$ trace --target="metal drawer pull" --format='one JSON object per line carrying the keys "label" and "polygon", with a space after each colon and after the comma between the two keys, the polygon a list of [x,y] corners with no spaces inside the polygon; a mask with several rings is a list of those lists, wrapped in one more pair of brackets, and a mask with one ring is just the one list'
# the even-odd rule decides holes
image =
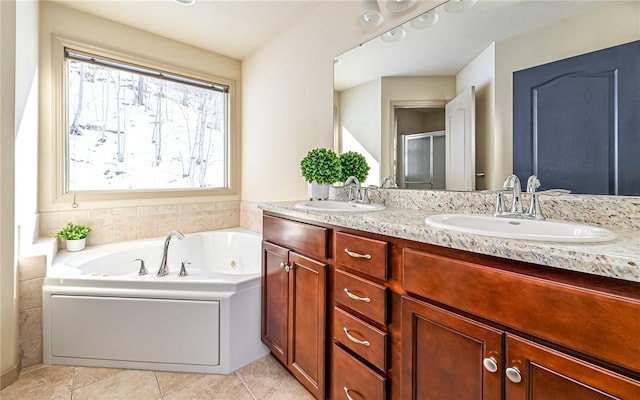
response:
{"label": "metal drawer pull", "polygon": [[371,299],[368,297],[361,297],[356,295],[351,292],[350,292],[348,288],[344,288],[344,291],[347,295],[349,297],[352,299],[369,303],[371,302]]}
{"label": "metal drawer pull", "polygon": [[483,365],[486,370],[492,373],[495,373],[498,369],[498,365],[496,359],[493,357],[488,357],[484,359],[483,360]]}
{"label": "metal drawer pull", "polygon": [[349,394],[349,389],[345,386],[344,385],[343,389],[345,393],[347,399],[350,400],[354,400]]}
{"label": "metal drawer pull", "polygon": [[506,369],[506,375],[509,380],[514,383],[520,383],[522,379],[519,369],[516,367],[510,367]]}
{"label": "metal drawer pull", "polygon": [[373,257],[369,254],[362,254],[351,251],[350,250],[345,248],[345,252],[350,256],[354,258],[359,258],[370,259]]}
{"label": "metal drawer pull", "polygon": [[355,343],[363,345],[367,347],[370,347],[370,342],[365,340],[360,340],[356,338],[349,333],[349,329],[347,327],[343,327],[343,331],[344,331],[348,339]]}

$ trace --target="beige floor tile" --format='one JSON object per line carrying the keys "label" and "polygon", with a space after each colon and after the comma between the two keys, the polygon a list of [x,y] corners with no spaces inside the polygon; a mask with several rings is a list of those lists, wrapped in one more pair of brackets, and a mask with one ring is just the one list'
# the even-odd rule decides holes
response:
{"label": "beige floor tile", "polygon": [[269,355],[240,369],[236,373],[256,399],[288,400],[289,399],[302,400],[306,399],[313,400],[313,396],[274,358]]}
{"label": "beige floor tile", "polygon": [[156,374],[162,395],[165,396],[176,391],[177,390],[185,387],[190,385],[197,380],[203,377],[203,374],[189,373],[167,372],[162,372],[158,371]]}
{"label": "beige floor tile", "polygon": [[23,399],[46,400],[55,399],[70,395],[73,376],[74,367],[66,366],[53,366],[47,366],[34,368],[26,372],[22,372],[17,382],[0,391],[0,398],[3,400]]}
{"label": "beige floor tile", "polygon": [[145,400],[156,400],[161,399],[161,395],[154,372],[149,371],[125,370],[116,374],[89,385],[80,388],[73,391],[72,396],[72,400],[82,400],[86,399],[95,400],[122,400],[126,399]]}
{"label": "beige floor tile", "polygon": [[122,369],[110,368],[79,367],[76,367],[75,372],[73,383],[73,390],[77,389],[113,376],[123,371]]}
{"label": "beige floor tile", "polygon": [[205,375],[187,386],[168,395],[164,396],[164,400],[227,400],[231,399],[236,400],[253,400],[253,398],[238,378],[234,375]]}

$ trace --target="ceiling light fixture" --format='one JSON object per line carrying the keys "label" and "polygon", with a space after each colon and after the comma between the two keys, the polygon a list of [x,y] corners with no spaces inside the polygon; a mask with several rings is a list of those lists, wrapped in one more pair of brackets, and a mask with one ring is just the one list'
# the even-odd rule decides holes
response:
{"label": "ceiling light fixture", "polygon": [[195,3],[195,0],[174,0],[178,3],[184,5],[191,5]]}
{"label": "ceiling light fixture", "polygon": [[420,30],[429,28],[436,24],[439,20],[439,15],[434,11],[430,11],[423,14],[411,20],[410,25],[412,28]]}
{"label": "ceiling light fixture", "polygon": [[362,0],[362,11],[358,20],[358,24],[363,27],[370,28],[374,28],[380,26],[382,23],[384,18],[380,12],[379,6],[377,0]]}
{"label": "ceiling light fixture", "polygon": [[462,12],[472,7],[476,4],[478,0],[449,0],[444,6],[445,11],[449,13],[457,13]]}
{"label": "ceiling light fixture", "polygon": [[396,42],[401,40],[406,36],[406,32],[401,26],[396,28],[395,28],[381,35],[381,40],[385,42],[390,43]]}
{"label": "ceiling light fixture", "polygon": [[394,13],[398,13],[403,12],[411,8],[415,5],[416,1],[417,0],[391,0],[386,2],[386,6],[387,10]]}

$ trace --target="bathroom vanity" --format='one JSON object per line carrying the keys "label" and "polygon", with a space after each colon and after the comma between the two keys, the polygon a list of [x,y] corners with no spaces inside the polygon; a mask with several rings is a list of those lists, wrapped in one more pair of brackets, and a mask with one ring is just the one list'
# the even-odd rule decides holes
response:
{"label": "bathroom vanity", "polygon": [[[426,227],[423,219],[430,213],[419,210],[389,209],[383,212],[354,215],[302,212],[291,203],[261,204],[264,211],[263,273],[263,340],[274,354],[318,398],[345,399],[614,399],[640,399],[640,255],[637,251],[638,233],[623,233],[613,243],[589,245],[537,243],[458,234]],[[274,340],[273,329],[288,324],[285,335]],[[629,273],[620,279],[620,270]]]}

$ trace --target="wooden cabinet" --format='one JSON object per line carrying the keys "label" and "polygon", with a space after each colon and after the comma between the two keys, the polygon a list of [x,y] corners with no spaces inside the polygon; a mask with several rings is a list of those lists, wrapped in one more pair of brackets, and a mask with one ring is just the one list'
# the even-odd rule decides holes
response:
{"label": "wooden cabinet", "polygon": [[506,343],[506,360],[505,371],[506,379],[506,388],[505,400],[575,400],[636,399],[640,398],[640,383],[606,369],[594,365],[514,335],[507,334]]}
{"label": "wooden cabinet", "polygon": [[457,315],[417,300],[402,297],[402,356],[403,362],[402,379],[403,399],[436,400],[440,399],[491,400],[501,398],[502,386],[502,378],[498,370],[490,372],[483,367],[483,362],[501,364],[503,351],[502,347],[503,333],[491,327]]}
{"label": "wooden cabinet", "polygon": [[[629,354],[629,349],[640,349],[640,340],[629,335],[629,331],[637,331],[638,321],[632,316],[640,310],[640,300],[618,293],[611,293],[609,285],[598,285],[592,282],[588,287],[571,282],[559,282],[543,276],[531,276],[518,271],[487,266],[412,250],[405,249],[403,253],[404,288],[417,295],[461,311],[457,313],[410,297],[402,298],[402,319],[403,399],[422,399],[460,398],[469,399],[544,400],[640,399],[640,382],[568,354],[579,349],[586,358],[598,359],[602,364],[614,362],[619,367],[637,367],[638,358]],[[522,337],[533,333],[539,340],[540,344]],[[548,342],[567,351],[552,349],[542,344]],[[471,313],[482,318],[474,318],[464,317],[462,313]]]}
{"label": "wooden cabinet", "polygon": [[[317,399],[325,398],[326,328],[326,291],[328,266],[326,262],[315,260],[281,245],[265,240],[263,244],[262,313],[262,340],[272,352],[289,370]],[[291,243],[300,250],[319,255],[326,254],[327,236],[326,229],[307,225],[291,221],[281,220],[265,224],[265,239],[283,243],[290,237],[294,237]],[[296,232],[301,232],[305,240],[295,241]],[[308,234],[316,235],[315,240],[309,240]],[[324,237],[325,250],[321,245]]]}
{"label": "wooden cabinet", "polygon": [[561,400],[640,399],[640,284],[454,250],[410,241],[320,224],[309,223],[266,213],[264,217],[262,325],[262,339],[272,352],[316,398],[364,400],[448,399],[509,400]]}

